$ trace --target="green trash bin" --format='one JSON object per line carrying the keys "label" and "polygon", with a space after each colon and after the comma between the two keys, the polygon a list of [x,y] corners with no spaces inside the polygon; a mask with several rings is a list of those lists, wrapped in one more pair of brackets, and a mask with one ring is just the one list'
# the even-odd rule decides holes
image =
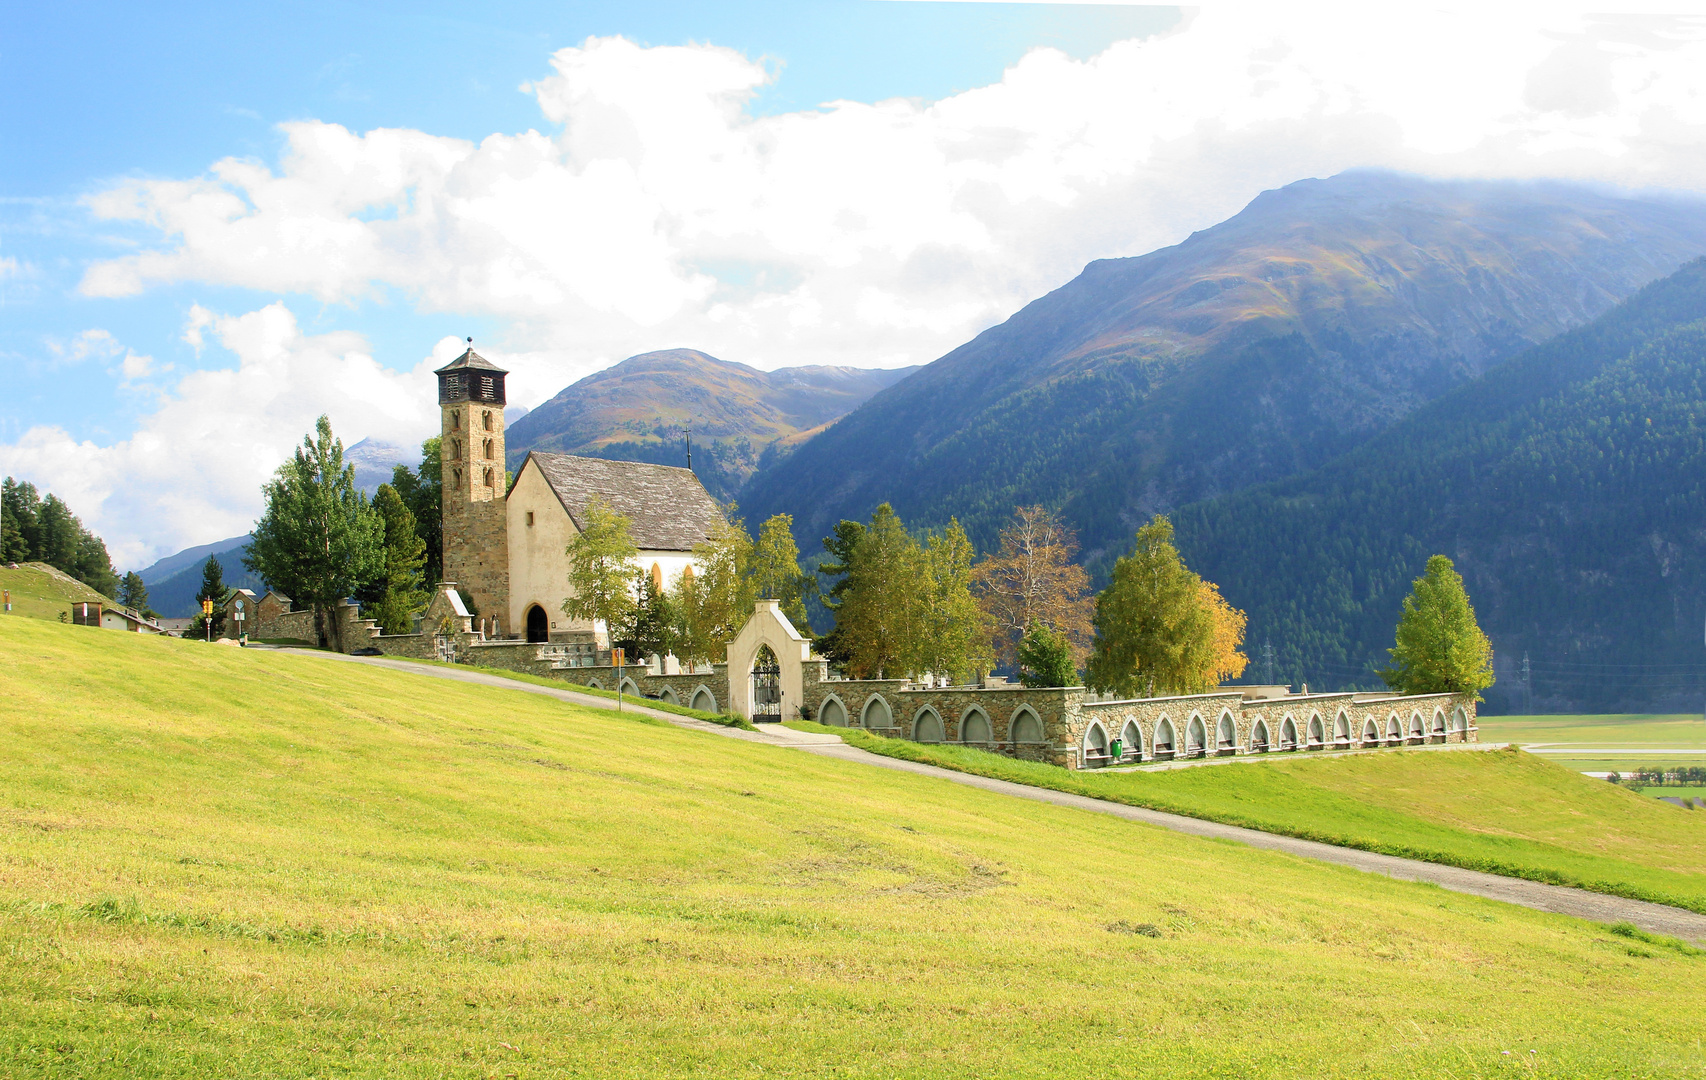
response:
{"label": "green trash bin", "polygon": [[1109,749],[1110,759],[1118,761],[1123,755],[1123,748],[1121,740],[1117,739],[1111,742]]}

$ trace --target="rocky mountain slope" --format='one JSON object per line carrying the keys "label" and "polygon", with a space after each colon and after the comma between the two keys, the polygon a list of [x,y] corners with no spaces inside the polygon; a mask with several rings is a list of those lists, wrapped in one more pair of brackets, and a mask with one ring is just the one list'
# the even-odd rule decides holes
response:
{"label": "rocky mountain slope", "polygon": [[1079,529],[1091,564],[1103,567],[1150,514],[1310,470],[1353,448],[1406,414],[1535,343],[1590,320],[1643,285],[1706,251],[1706,203],[1668,198],[1626,198],[1570,185],[1432,181],[1361,171],[1263,193],[1234,218],[1146,256],[1091,263],[1079,277],[874,398],[751,479],[741,496],[742,510],[756,517],[789,510],[809,543],[843,517],[864,517],[876,503],[889,500],[910,524],[936,524],[956,515],[983,547],[1018,503],[1058,505]]}
{"label": "rocky mountain slope", "polygon": [[881,370],[826,366],[791,367],[765,372],[685,348],[639,354],[576,382],[507,428],[509,467],[516,468],[530,449],[683,465],[686,452],[682,426],[692,424],[695,471],[717,498],[728,500],[763,461],[777,460],[788,446],[855,408],[867,398],[910,374],[915,368]]}

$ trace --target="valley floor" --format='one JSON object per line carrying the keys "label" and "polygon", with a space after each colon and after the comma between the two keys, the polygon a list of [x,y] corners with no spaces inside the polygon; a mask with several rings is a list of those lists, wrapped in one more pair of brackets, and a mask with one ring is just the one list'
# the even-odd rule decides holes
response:
{"label": "valley floor", "polygon": [[1324,1076],[1673,1076],[1706,1070],[1697,1035],[1704,957],[1637,933],[1114,818],[566,704],[546,696],[331,661],[0,618],[0,733],[0,1070],[13,1075],[96,1076]]}

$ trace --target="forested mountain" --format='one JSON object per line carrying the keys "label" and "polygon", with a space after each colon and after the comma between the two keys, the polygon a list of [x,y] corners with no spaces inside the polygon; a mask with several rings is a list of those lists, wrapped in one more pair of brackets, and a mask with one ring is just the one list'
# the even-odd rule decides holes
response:
{"label": "forested mountain", "polygon": [[1706,259],[1648,287],[1600,319],[1533,349],[1419,409],[1346,456],[1311,474],[1182,509],[1174,517],[1179,543],[1191,563],[1248,614],[1252,680],[1262,680],[1261,646],[1270,640],[1279,659],[1275,677],[1316,686],[1379,685],[1372,667],[1385,659],[1404,595],[1432,552],[1454,559],[1496,650],[1497,685],[1487,693],[1491,709],[1530,708],[1520,672],[1525,651],[1531,659],[1533,708],[1545,710],[1701,709],[1706,695],[1706,336]]}
{"label": "forested mountain", "polygon": [[161,559],[138,572],[144,583],[151,587],[193,566],[199,570],[208,555],[245,547],[253,537],[248,534],[185,549]]}
{"label": "forested mountain", "polygon": [[181,618],[195,616],[198,611],[197,595],[203,583],[203,567],[209,554],[220,563],[223,581],[228,589],[247,588],[263,596],[267,587],[259,576],[248,570],[242,561],[252,537],[244,536],[234,545],[213,552],[204,548],[199,558],[156,583],[149,583],[150,605],[164,617]]}
{"label": "forested mountain", "polygon": [[508,467],[516,469],[530,449],[677,465],[687,460],[682,425],[692,422],[694,469],[714,496],[727,502],[762,462],[778,459],[790,443],[845,414],[875,393],[901,379],[917,368],[879,370],[825,366],[792,367],[765,372],[686,348],[640,354],[576,382],[507,428]]}
{"label": "forested mountain", "polygon": [[1643,285],[1706,251],[1706,203],[1665,198],[1625,198],[1560,184],[1441,182],[1366,171],[1297,183],[1259,196],[1240,215],[1145,257],[1092,262],[1079,277],[869,401],[750,480],[739,500],[750,521],[788,510],[801,536],[822,537],[842,518],[861,519],[886,500],[912,525],[928,527],[956,515],[983,549],[1016,504],[1053,504],[1079,529],[1088,562],[1102,569],[1152,513],[1318,468],[1413,410],[1537,342],[1588,321]]}

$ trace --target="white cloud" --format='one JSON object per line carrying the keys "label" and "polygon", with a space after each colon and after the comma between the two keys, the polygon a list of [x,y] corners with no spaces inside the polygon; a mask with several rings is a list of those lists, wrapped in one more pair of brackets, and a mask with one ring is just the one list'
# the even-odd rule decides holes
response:
{"label": "white cloud", "polygon": [[[718,46],[644,48],[619,38],[592,39],[551,56],[551,73],[529,85],[548,131],[492,135],[476,143],[409,129],[358,133],[314,120],[281,125],[288,145],[277,163],[225,158],[197,178],[123,181],[88,200],[96,216],[156,229],[152,245],[88,267],[81,289],[92,296],[132,296],[158,284],[193,281],[354,305],[396,289],[427,311],[481,316],[502,327],[503,352],[515,404],[531,407],[587,371],[642,350],[688,345],[763,367],[805,363],[901,364],[929,361],[1101,257],[1143,253],[1231,215],[1262,189],[1365,165],[1452,176],[1550,176],[1697,190],[1706,184],[1706,29],[1699,20],[1593,16],[1522,5],[1488,5],[1468,14],[1400,5],[1233,5],[1205,8],[1167,36],[1118,43],[1085,62],[1038,48],[991,84],[938,101],[834,102],[812,111],[753,118],[744,107],[770,76],[762,64]],[[236,319],[192,309],[183,338],[198,350],[217,339],[242,359],[237,370],[188,375],[130,441],[102,449],[38,428],[0,456],[88,492],[128,551],[240,532],[258,509],[258,486],[321,409],[331,409],[339,432],[410,441],[433,429],[429,380],[377,366],[348,335],[305,336],[277,303]]]}
{"label": "white cloud", "polygon": [[553,73],[526,87],[557,133],[494,134],[478,144],[401,129],[358,134],[312,120],[283,125],[289,146],[278,167],[228,158],[198,179],[126,182],[90,200],[97,215],[155,224],[165,244],[89,268],[84,292],[125,296],[160,282],[199,280],[354,303],[382,288],[402,288],[425,310],[490,315],[506,323],[511,346],[548,356],[562,381],[641,349],[687,344],[766,367],[799,362],[926,362],[1099,257],[1148,251],[1231,214],[1260,189],[1357,165],[1454,175],[1583,177],[1625,184],[1700,187],[1706,158],[1706,55],[1698,22],[1551,14],[1518,5],[1466,14],[1381,5],[1276,9],[1236,5],[1204,10],[1171,35],[1116,44],[1087,62],[1038,48],[996,83],[936,102],[832,103],[817,110],[754,119],[743,106],[769,76],[761,64],[717,46],[643,48],[620,38],[593,39],[552,56]]}
{"label": "white cloud", "polygon": [[[436,431],[438,422],[430,370],[454,354],[455,339],[449,339],[408,373],[389,370],[372,359],[359,336],[346,333],[306,336],[286,306],[276,303],[242,316],[220,316],[198,308],[190,323],[237,357],[236,367],[187,373],[127,440],[108,446],[76,440],[60,427],[33,426],[13,445],[0,445],[0,473],[26,478],[64,498],[91,528],[106,539],[116,566],[136,568],[177,549],[247,531],[262,510],[260,488],[324,412],[347,445],[367,436],[406,445]],[[121,371],[141,377],[154,362],[129,352],[102,330],[78,337],[109,359],[122,356]]]}

